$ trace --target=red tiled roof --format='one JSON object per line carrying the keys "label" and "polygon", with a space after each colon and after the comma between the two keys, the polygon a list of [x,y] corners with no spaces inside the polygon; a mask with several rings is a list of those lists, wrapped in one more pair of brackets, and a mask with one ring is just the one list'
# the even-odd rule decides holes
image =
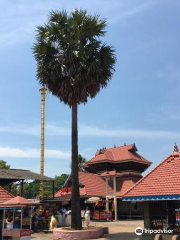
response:
{"label": "red tiled roof", "polygon": [[[80,196],[96,196],[105,197],[106,193],[106,189],[105,180],[97,174],[84,172],[79,172],[79,181],[85,186],[81,188],[80,189]],[[130,177],[117,178],[117,196],[120,197],[139,180],[139,175],[138,177],[136,176],[131,177],[129,176]],[[109,184],[108,192],[109,194],[113,194],[113,184]],[[59,190],[55,195],[55,197],[63,197],[65,196],[61,194],[61,190]]]}
{"label": "red tiled roof", "polygon": [[143,178],[129,190],[127,191],[123,197],[144,196],[150,196],[169,195],[176,195],[180,194],[180,172],[179,174],[180,166],[180,153],[178,152],[174,152],[162,162]]}
{"label": "red tiled roof", "polygon": [[14,196],[6,190],[0,186],[0,203],[2,203],[13,198],[14,198]]}
{"label": "red tiled roof", "polygon": [[10,199],[3,202],[3,205],[15,205],[24,204],[22,205],[32,204],[32,201],[31,201],[20,196],[15,196],[17,197],[14,197]]}
{"label": "red tiled roof", "polygon": [[100,176],[96,174],[83,172],[79,172],[79,179],[81,183],[85,186],[86,190],[86,195],[91,196],[105,196],[105,181]]}
{"label": "red tiled roof", "polygon": [[[79,172],[79,181],[85,186],[78,189],[80,189],[80,195],[83,196],[105,196],[105,182],[101,177],[96,174],[89,173],[83,172]],[[61,190],[59,190],[56,194],[55,192],[55,197],[60,197],[65,196],[61,194]]]}
{"label": "red tiled roof", "polygon": [[128,145],[111,148],[104,148],[96,152],[96,155],[90,160],[86,163],[83,165],[87,166],[85,165],[101,162],[108,162],[106,161],[113,162],[121,162],[130,160],[133,161],[149,165],[151,165],[151,162],[150,162],[146,159],[137,153],[137,150],[135,144],[130,144],[132,145]]}

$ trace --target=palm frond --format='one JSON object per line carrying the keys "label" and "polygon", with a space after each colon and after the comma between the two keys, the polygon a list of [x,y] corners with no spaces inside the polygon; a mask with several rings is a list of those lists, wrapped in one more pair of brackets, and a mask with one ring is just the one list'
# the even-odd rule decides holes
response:
{"label": "palm frond", "polygon": [[58,11],[52,11],[49,15],[48,23],[43,26],[38,26],[37,29],[36,42],[33,47],[33,53],[38,64],[37,69],[37,78],[41,84],[45,84],[48,89],[62,101],[70,106],[75,102],[79,104],[82,103],[86,103],[89,97],[93,99],[100,90],[100,89],[106,87],[113,74],[115,62],[116,62],[115,51],[112,47],[102,42],[100,38],[106,34],[105,28],[107,24],[106,19],[102,19],[97,15],[89,15],[86,10],[81,10],[75,9],[70,15],[65,11],[60,12]]}

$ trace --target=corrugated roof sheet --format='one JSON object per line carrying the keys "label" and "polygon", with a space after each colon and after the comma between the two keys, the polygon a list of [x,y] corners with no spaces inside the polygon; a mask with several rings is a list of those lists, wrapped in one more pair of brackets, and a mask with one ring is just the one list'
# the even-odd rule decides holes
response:
{"label": "corrugated roof sheet", "polygon": [[31,180],[41,180],[48,181],[52,181],[55,179],[45,176],[43,176],[37,173],[31,172],[30,170],[16,169],[0,169],[0,179],[7,179],[18,180],[16,181],[21,180],[26,180],[24,179]]}

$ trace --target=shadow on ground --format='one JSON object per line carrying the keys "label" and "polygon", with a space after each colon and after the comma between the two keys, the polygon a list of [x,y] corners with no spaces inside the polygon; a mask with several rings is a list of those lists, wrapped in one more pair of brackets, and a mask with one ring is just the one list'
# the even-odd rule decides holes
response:
{"label": "shadow on ground", "polygon": [[[139,240],[141,239],[139,238],[133,233],[128,232],[124,232],[122,233],[113,233],[105,235],[103,238],[98,238],[100,239],[99,240]],[[45,234],[39,233],[41,234],[34,234],[32,235],[32,239],[37,240],[52,240],[52,234]],[[98,240],[97,238],[93,240]]]}
{"label": "shadow on ground", "polygon": [[113,233],[105,235],[102,239],[101,237],[100,240],[112,240],[116,239],[121,240],[138,240],[142,239],[140,238],[134,233],[126,232],[122,232],[124,233]]}
{"label": "shadow on ground", "polygon": [[[109,234],[105,235],[103,238],[99,238],[99,240],[141,240],[143,239],[141,238],[134,233],[136,232],[134,232],[137,227],[142,227],[143,229],[143,222],[142,220],[130,221],[126,220],[128,221],[122,221],[104,222],[91,222],[91,227],[109,227]],[[52,233],[45,234],[43,233],[35,233],[33,234],[32,235],[32,239],[35,240],[52,240],[53,238]]]}

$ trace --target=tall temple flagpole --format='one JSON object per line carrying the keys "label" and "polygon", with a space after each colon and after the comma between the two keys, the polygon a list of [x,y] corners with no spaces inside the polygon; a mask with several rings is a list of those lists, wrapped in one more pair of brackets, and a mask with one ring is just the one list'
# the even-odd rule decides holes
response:
{"label": "tall temple flagpole", "polygon": [[[40,88],[41,94],[41,155],[40,170],[40,174],[43,175],[44,175],[44,133],[45,117],[45,101],[46,93],[46,89],[43,85],[41,89]],[[44,197],[44,183],[42,180],[40,183],[40,199],[43,199]],[[43,208],[41,205],[41,210],[43,210]]]}

